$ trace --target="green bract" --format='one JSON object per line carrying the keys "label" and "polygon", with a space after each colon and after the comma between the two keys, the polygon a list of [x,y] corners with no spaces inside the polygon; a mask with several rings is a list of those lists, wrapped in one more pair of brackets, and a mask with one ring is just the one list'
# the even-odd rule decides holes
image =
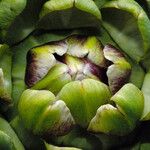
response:
{"label": "green bract", "polygon": [[[111,94],[107,86],[104,84],[98,81],[95,81],[91,79],[86,79],[80,82],[81,81],[78,81],[72,82],[63,87],[59,94],[58,95],[58,99],[62,99],[66,104],[70,110],[75,120],[75,122],[83,127],[87,127],[90,121],[94,116],[98,107],[108,102],[109,99]],[[69,90],[69,94],[68,92]]]}
{"label": "green bract", "polygon": [[10,126],[8,122],[1,118],[0,119],[0,149],[7,150],[16,150],[20,149],[21,150],[25,150],[22,144],[18,138],[16,134]]}
{"label": "green bract", "polygon": [[143,111],[144,99],[142,93],[138,88],[131,84],[126,84],[111,98],[111,102],[112,101],[115,103],[116,107],[113,106],[109,104],[101,106],[97,111],[97,113],[96,115],[91,121],[88,129],[91,131],[96,132],[103,132],[109,134],[116,134],[123,135],[129,133],[126,131],[132,131],[136,124],[137,120],[139,120]]}
{"label": "green bract", "polygon": [[15,1],[7,0],[1,0],[0,3],[0,21],[1,19],[0,24],[0,38],[2,38],[2,39],[6,36],[7,32],[7,31],[13,22],[16,17],[22,12],[26,4],[26,0],[13,0]]}
{"label": "green bract", "polygon": [[[65,133],[68,132],[74,123],[74,121],[71,115],[69,110],[66,106],[65,103],[60,100],[55,102],[55,97],[51,92],[47,91],[40,91],[30,90],[26,90],[22,95],[20,100],[19,107],[20,116],[26,128],[30,130],[33,130],[33,133],[41,135],[42,134],[47,134],[60,135]],[[46,132],[48,131],[49,133]]]}
{"label": "green bract", "polygon": [[[33,31],[37,29],[51,29],[49,30],[56,29],[69,29],[85,27],[95,27],[100,25],[101,15],[100,11],[96,5],[93,1],[94,0],[88,0],[87,2],[79,0],[60,0],[58,1],[54,0],[50,0],[46,2],[46,0],[40,0],[42,1],[35,0],[29,1],[31,0],[27,0],[26,6],[22,13],[18,16],[7,30],[7,34],[5,35],[4,40],[10,44],[14,44],[22,40],[27,36]],[[78,22],[79,19],[83,21]],[[9,16],[12,13],[8,13]]]}
{"label": "green bract", "polygon": [[103,6],[102,11],[103,25],[105,28],[110,34],[116,43],[121,47],[123,51],[127,54],[133,59],[139,62],[145,55],[148,51],[150,46],[150,22],[146,14],[142,9],[135,1],[131,0],[114,0],[107,3]]}
{"label": "green bract", "polygon": [[[99,20],[101,19],[101,15],[99,10],[98,8],[92,0],[87,0],[86,2],[83,0],[48,0],[43,6],[40,15],[39,28],[50,29],[64,29],[73,28],[94,26],[98,26],[99,24]],[[77,21],[81,18],[84,18],[79,22]],[[42,23],[44,22],[45,24]]]}
{"label": "green bract", "polygon": [[[44,91],[28,90],[23,93],[20,100],[19,105],[19,112],[20,116],[26,127],[30,130],[35,134],[39,134],[43,135],[48,134],[54,135],[64,134],[65,132],[70,130],[70,126],[74,124],[75,119],[75,123],[85,128],[89,125],[88,130],[89,130],[95,133],[103,132],[105,133],[119,135],[123,135],[127,134],[132,131],[135,127],[137,122],[141,117],[143,111],[144,103],[144,99],[142,93],[138,88],[131,84],[127,84],[120,89],[111,99],[110,97],[110,93],[107,86],[100,82],[92,79],[85,79],[82,81],[76,81],[66,84],[59,93],[57,97],[58,100],[50,104],[50,99],[55,100],[54,95],[48,91]],[[111,105],[105,103],[108,103],[109,99],[115,103],[117,108]],[[63,100],[66,103],[67,107],[62,103],[59,99]],[[96,116],[94,116],[97,110]],[[61,107],[63,110],[61,111]],[[61,117],[65,116],[65,118]]]}

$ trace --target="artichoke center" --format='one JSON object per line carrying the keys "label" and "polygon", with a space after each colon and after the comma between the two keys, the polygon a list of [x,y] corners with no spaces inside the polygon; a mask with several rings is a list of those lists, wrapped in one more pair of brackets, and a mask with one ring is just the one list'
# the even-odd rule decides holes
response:
{"label": "artichoke center", "polygon": [[121,52],[111,45],[107,45],[103,46],[99,40],[94,36],[80,36],[74,35],[60,41],[48,43],[45,45],[33,48],[28,52],[27,59],[27,63],[25,79],[26,85],[34,89],[47,89],[55,93],[58,93],[64,85],[72,81],[77,80],[82,80],[87,78],[91,78],[105,83],[109,86],[112,93],[116,92],[127,82],[130,75],[131,69],[130,64],[126,61],[125,57]]}

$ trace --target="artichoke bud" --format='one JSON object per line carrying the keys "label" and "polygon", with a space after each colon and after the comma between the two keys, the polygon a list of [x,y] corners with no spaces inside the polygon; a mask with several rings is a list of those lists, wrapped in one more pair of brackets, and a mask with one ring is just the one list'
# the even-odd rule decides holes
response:
{"label": "artichoke bud", "polygon": [[24,91],[20,99],[20,101],[18,107],[20,117],[24,124],[27,129],[32,131],[34,134],[42,136],[55,135],[53,136],[63,135],[70,131],[70,130],[74,124],[74,119],[73,119],[69,109],[68,108],[64,102],[60,100],[56,100],[55,96],[50,91],[42,90],[41,91],[35,90],[31,90],[27,89],[29,90]]}
{"label": "artichoke bud", "polygon": [[99,107],[95,116],[91,121],[89,125],[88,130],[93,132],[98,133],[102,132],[108,134],[117,135],[121,136],[126,135],[132,131],[135,127],[137,123],[140,119],[144,108],[144,98],[142,93],[137,87],[130,83],[124,85],[116,94],[111,97],[111,101],[113,101],[115,105],[115,106],[108,104]]}
{"label": "artichoke bud", "polygon": [[[131,71],[131,67],[122,53],[113,46],[108,44],[103,47],[96,37],[92,36],[87,37],[74,35],[60,41],[48,43],[45,45],[31,49],[28,53],[26,73],[26,83],[31,89],[24,92],[21,97],[19,104],[19,113],[21,118],[27,129],[33,131],[33,133],[41,135],[63,135],[69,131],[74,124],[76,124],[95,133],[103,132],[103,133],[119,135],[125,135],[132,131],[135,128],[136,124],[140,118],[143,110],[143,96],[137,87],[131,84],[127,84]],[[116,106],[109,104],[107,103],[112,103]],[[119,124],[123,124],[122,128]],[[134,97],[138,95],[138,98]]]}
{"label": "artichoke bud", "polygon": [[130,64],[126,61],[125,56],[114,47],[110,45],[106,45],[104,48],[100,42],[96,37],[92,36],[87,37],[85,36],[74,35],[60,41],[54,42],[49,43],[44,46],[36,47],[28,52],[27,60],[27,64],[25,81],[28,86],[34,89],[47,89],[56,94],[59,92],[64,85],[71,81],[77,80],[81,80],[89,78],[101,81],[108,84],[110,89],[113,94],[117,92],[128,80],[131,72],[131,68]]}
{"label": "artichoke bud", "polygon": [[25,81],[28,86],[33,88],[34,89],[47,89],[56,94],[58,93],[63,86],[67,83],[71,81],[78,80],[82,80],[86,78],[92,78],[97,80],[101,80],[105,79],[105,57],[104,59],[101,43],[94,37],[72,36],[62,41],[52,42],[47,44],[43,46],[37,47],[34,48],[29,51],[27,57],[27,63]]}

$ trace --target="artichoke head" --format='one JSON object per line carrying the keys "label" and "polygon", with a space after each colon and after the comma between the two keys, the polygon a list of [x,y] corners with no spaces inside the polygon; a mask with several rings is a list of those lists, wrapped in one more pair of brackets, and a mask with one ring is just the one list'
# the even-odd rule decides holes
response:
{"label": "artichoke head", "polygon": [[111,91],[113,93],[117,92],[128,80],[131,72],[131,67],[125,58],[125,57],[121,52],[111,45],[107,45],[103,46],[97,38],[93,36],[88,37],[82,36],[71,36],[62,41],[52,42],[42,46],[33,48],[28,52],[27,59],[27,63],[25,81],[28,87],[35,89],[46,89],[56,94],[61,90],[64,85],[72,81],[81,80],[88,78],[94,79],[102,82],[108,84]]}
{"label": "artichoke head", "polygon": [[75,125],[77,125],[95,134],[102,132],[104,133],[122,136],[128,134],[134,129],[142,114],[144,103],[144,99],[141,91],[137,87],[130,83],[126,84],[129,80],[131,72],[131,66],[126,59],[125,55],[116,48],[110,44],[104,45],[94,36],[85,36],[73,35],[63,40],[51,42],[41,46],[35,47],[28,51],[27,58],[27,62],[25,78],[25,82],[29,89],[24,91],[20,99],[18,107],[20,117],[26,128],[36,134],[42,136],[57,136],[64,135],[70,131]]}

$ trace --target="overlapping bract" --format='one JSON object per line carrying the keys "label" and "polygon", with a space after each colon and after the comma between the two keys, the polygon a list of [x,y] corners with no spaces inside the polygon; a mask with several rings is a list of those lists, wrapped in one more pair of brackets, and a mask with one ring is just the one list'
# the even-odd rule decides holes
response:
{"label": "overlapping bract", "polygon": [[[136,86],[129,84],[123,85],[128,81],[131,71],[131,67],[121,52],[111,45],[102,46],[100,42],[95,37],[71,36],[64,40],[48,43],[45,45],[40,47],[36,47],[30,50],[27,57],[26,80],[27,85],[32,88],[31,90],[27,90],[23,93],[19,102],[19,111],[20,117],[24,123],[25,126],[35,134],[44,136],[45,134],[54,135],[60,132],[63,135],[72,128],[75,124],[95,133],[103,132],[108,134],[125,135],[131,132],[135,128],[138,121],[139,121],[143,111],[144,99],[142,93]],[[124,129],[120,128],[120,124],[124,124]],[[51,92],[45,91],[38,91],[42,89],[51,91]],[[116,105],[116,107],[111,104],[112,100]],[[52,95],[53,103],[50,102]],[[51,93],[53,91],[56,97]],[[57,111],[53,111],[55,107]],[[28,108],[30,111],[26,112]],[[55,106],[57,102],[57,108]]]}
{"label": "overlapping bract", "polygon": [[[63,87],[55,98],[53,94],[49,91],[30,90],[26,90],[22,95],[19,104],[19,113],[22,120],[25,126],[35,134],[43,136],[48,135],[56,135],[60,133],[65,136],[67,130],[69,132],[71,128],[69,128],[75,124],[95,133],[103,133],[122,136],[127,134],[131,132],[136,126],[141,117],[143,110],[144,104],[144,100],[142,92],[136,87],[132,84],[126,84],[112,97],[107,85],[95,80],[91,79],[85,79],[81,81],[74,81],[67,84]],[[50,95],[56,101],[52,103],[50,99]],[[112,105],[106,103],[111,103],[112,100],[116,105],[116,107]]]}

